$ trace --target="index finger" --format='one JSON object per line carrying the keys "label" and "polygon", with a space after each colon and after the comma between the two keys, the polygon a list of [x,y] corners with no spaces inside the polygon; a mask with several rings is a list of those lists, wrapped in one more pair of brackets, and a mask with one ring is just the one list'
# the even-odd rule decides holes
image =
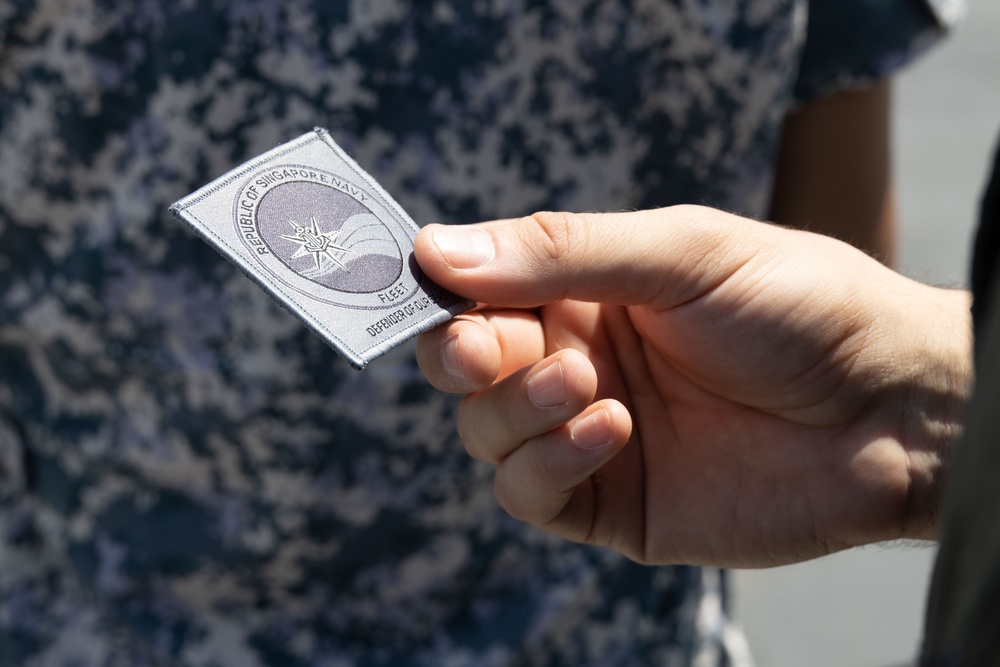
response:
{"label": "index finger", "polygon": [[524,367],[542,359],[546,353],[544,331],[536,313],[528,310],[497,309],[485,309],[464,314],[420,336],[417,346],[417,360],[421,370],[430,383],[439,390],[451,393],[471,393],[482,389]]}

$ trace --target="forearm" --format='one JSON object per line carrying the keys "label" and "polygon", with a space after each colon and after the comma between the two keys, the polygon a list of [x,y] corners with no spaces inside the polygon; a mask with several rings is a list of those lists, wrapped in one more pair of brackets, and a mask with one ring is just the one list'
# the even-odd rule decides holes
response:
{"label": "forearm", "polygon": [[890,81],[882,81],[866,89],[841,93],[815,101],[788,116],[784,122],[777,164],[770,219],[780,224],[798,227],[835,237],[855,245],[889,265],[893,263],[897,215],[890,160]]}

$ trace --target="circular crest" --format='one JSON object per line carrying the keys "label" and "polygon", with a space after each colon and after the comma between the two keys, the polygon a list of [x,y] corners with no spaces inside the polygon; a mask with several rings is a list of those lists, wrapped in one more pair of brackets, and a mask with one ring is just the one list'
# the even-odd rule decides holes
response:
{"label": "circular crest", "polygon": [[400,245],[410,245],[403,225],[368,192],[336,175],[317,169],[291,165],[270,167],[252,176],[241,190],[236,202],[236,222],[242,240],[264,267],[291,288],[328,302],[359,308],[379,308],[391,305],[379,294],[391,289],[396,295],[416,289],[404,274],[404,259]]}

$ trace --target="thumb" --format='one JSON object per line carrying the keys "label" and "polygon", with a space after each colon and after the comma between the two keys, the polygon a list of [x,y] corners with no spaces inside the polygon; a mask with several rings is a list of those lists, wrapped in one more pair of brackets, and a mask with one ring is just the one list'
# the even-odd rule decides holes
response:
{"label": "thumb", "polygon": [[498,306],[531,307],[563,299],[668,308],[687,302],[717,287],[764,247],[766,231],[778,229],[703,206],[679,206],[645,211],[603,214],[538,213],[524,218],[461,226],[427,225],[415,238],[415,256],[425,274],[439,285],[465,297]]}

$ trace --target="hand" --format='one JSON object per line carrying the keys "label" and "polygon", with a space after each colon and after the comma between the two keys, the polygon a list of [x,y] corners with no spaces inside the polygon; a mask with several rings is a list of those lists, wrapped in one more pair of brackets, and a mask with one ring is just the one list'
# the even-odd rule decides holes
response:
{"label": "hand", "polygon": [[634,213],[587,215],[551,213],[460,228],[430,225],[416,237],[415,255],[425,273],[441,286],[488,305],[421,336],[417,357],[428,380],[441,390],[464,393],[457,428],[471,456],[496,464],[495,494],[510,514],[569,539],[613,547],[639,562],[755,567],[799,561],[857,545],[890,539],[934,537],[943,452],[956,439],[972,370],[967,294],[925,286],[898,275],[852,247],[826,237],[755,222],[700,207],[675,207]]}

